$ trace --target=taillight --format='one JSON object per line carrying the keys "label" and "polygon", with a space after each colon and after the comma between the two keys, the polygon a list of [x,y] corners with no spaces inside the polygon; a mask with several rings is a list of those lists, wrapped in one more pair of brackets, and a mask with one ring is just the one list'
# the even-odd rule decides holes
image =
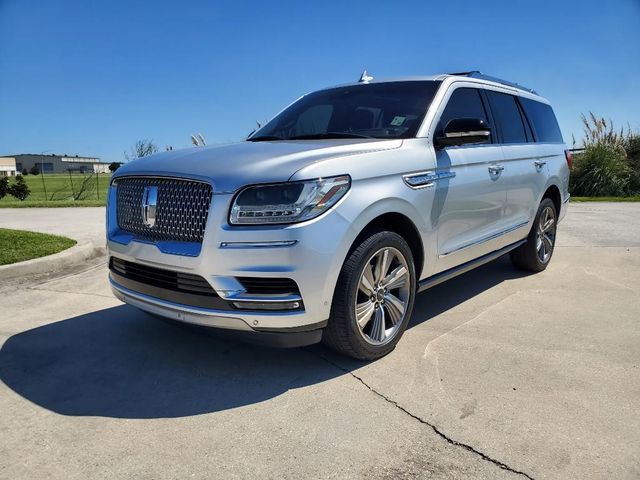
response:
{"label": "taillight", "polygon": [[571,151],[567,149],[567,150],[564,151],[567,164],[570,170],[572,168],[573,162],[573,155]]}

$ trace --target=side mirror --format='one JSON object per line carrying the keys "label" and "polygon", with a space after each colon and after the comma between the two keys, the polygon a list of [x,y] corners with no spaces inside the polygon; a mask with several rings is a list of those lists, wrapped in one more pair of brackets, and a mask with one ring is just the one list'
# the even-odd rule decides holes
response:
{"label": "side mirror", "polygon": [[468,144],[486,143],[490,141],[491,130],[489,126],[482,120],[478,118],[459,118],[449,121],[441,134],[436,137],[436,147],[443,148],[449,146],[458,146]]}

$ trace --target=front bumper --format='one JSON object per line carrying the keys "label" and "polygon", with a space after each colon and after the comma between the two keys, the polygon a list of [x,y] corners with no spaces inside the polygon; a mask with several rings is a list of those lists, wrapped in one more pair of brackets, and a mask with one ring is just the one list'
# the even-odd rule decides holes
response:
{"label": "front bumper", "polygon": [[[298,347],[317,343],[321,340],[323,329],[326,325],[326,321],[313,325],[307,325],[303,327],[275,330],[263,330],[252,328],[248,322],[253,323],[249,315],[235,316],[232,312],[215,310],[196,307],[170,302],[131,290],[117,283],[110,277],[109,279],[113,294],[122,301],[149,313],[173,320],[216,329],[226,333],[233,331],[234,337],[246,341],[277,347]],[[259,314],[255,314],[254,322],[258,321]]]}
{"label": "front bumper", "polygon": [[[323,216],[305,223],[282,226],[241,227],[228,225],[227,217],[232,196],[227,194],[214,194],[200,251],[195,256],[170,253],[153,243],[133,240],[123,243],[113,238],[106,238],[110,255],[121,260],[182,273],[198,275],[208,282],[220,297],[230,302],[243,301],[249,306],[251,299],[236,292],[237,277],[274,278],[290,278],[298,285],[303,309],[293,310],[259,311],[251,308],[218,310],[182,304],[179,298],[166,299],[148,295],[131,289],[110,278],[113,293],[121,300],[148,312],[178,321],[254,335],[260,343],[270,343],[271,334],[286,334],[295,343],[314,343],[320,340],[322,328],[326,325],[338,276],[349,248],[357,233],[348,219],[340,213],[340,204]],[[108,231],[112,230],[113,214],[107,211]]]}

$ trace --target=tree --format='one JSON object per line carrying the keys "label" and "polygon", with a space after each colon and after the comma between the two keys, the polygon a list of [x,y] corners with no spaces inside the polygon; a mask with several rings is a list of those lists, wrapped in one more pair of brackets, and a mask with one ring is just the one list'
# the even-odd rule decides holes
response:
{"label": "tree", "polygon": [[34,175],[38,175],[40,172],[37,166],[35,164],[30,170],[30,174]]}
{"label": "tree", "polygon": [[131,148],[130,153],[124,152],[124,156],[128,161],[133,160],[147,156],[158,152],[158,148],[155,144],[152,139],[144,139],[136,142]]}
{"label": "tree", "polygon": [[115,172],[122,164],[122,162],[113,162],[109,164],[108,168],[110,171],[111,172]]}
{"label": "tree", "polygon": [[0,176],[0,199],[4,198],[7,194],[9,188],[8,177],[4,176]]}
{"label": "tree", "polygon": [[8,193],[20,200],[23,201],[29,196],[31,192],[22,175],[16,175],[16,183],[12,185],[8,188]]}

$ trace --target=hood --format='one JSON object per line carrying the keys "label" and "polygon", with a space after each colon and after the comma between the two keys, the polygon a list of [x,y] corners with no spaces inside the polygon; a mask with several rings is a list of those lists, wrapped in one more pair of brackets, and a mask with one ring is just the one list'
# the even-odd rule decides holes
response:
{"label": "hood", "polygon": [[[296,171],[311,164],[338,157],[399,148],[403,140],[334,139],[330,140],[309,140],[262,142],[245,142],[220,146],[198,147],[181,150],[163,152],[129,162],[116,171],[114,178],[130,175],[184,176],[213,182],[214,193],[229,193],[249,184],[287,181]],[[327,176],[349,173],[346,166],[344,171],[322,173]]]}

